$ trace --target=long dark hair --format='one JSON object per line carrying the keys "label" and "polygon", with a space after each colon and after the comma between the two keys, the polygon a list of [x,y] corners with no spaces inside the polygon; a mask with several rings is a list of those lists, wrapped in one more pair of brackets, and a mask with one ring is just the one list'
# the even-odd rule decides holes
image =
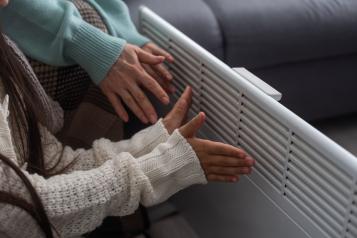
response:
{"label": "long dark hair", "polygon": [[[28,164],[27,169],[28,173],[36,173],[48,177],[49,173],[44,164],[43,151],[41,144],[41,140],[36,111],[36,107],[40,100],[35,96],[34,89],[29,83],[28,77],[23,67],[15,57],[0,30],[0,77],[7,93],[10,97],[10,108],[11,114],[10,125],[19,138],[21,144],[17,145],[20,153],[20,162]],[[50,238],[54,237],[50,222],[40,198],[36,191],[22,171],[8,158],[0,154],[0,162],[14,171],[28,191],[31,199],[31,203],[8,192],[0,191],[0,203],[5,203],[19,207],[31,215],[42,229],[46,237]]]}

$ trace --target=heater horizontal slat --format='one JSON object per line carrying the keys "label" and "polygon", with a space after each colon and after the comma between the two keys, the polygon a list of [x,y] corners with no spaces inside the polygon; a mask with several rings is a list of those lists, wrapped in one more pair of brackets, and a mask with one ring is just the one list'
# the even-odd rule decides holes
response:
{"label": "heater horizontal slat", "polygon": [[269,127],[273,128],[276,132],[280,133],[282,136],[286,136],[288,134],[289,130],[279,122],[278,122],[267,113],[261,109],[248,99],[246,98],[244,98],[243,102],[243,106],[247,108],[258,117],[265,122],[267,127]]}
{"label": "heater horizontal slat", "polygon": [[220,101],[223,104],[230,110],[234,112],[239,110],[238,106],[239,104],[238,92],[236,96],[229,95],[224,92],[224,89],[217,85],[215,81],[213,81],[209,78],[207,78],[204,74],[202,77],[202,83],[204,90],[202,94],[207,97],[213,97]]}
{"label": "heater horizontal slat", "polygon": [[341,232],[343,229],[342,224],[344,220],[344,217],[342,217],[338,214],[334,213],[322,199],[314,194],[311,190],[307,189],[300,178],[296,178],[295,176],[289,176],[289,180],[287,182],[287,190],[293,191],[296,195],[300,202],[306,206],[312,211],[319,216],[319,219],[330,227],[337,233]]}
{"label": "heater horizontal slat", "polygon": [[222,102],[218,99],[212,95],[212,97],[205,96],[207,97],[202,96],[202,102],[201,100],[202,107],[203,109],[205,105],[206,106],[212,109],[213,109],[214,114],[223,118],[224,122],[227,123],[233,122],[235,125],[237,121],[238,122],[237,116],[239,113],[238,109],[234,110],[236,111],[229,110],[226,106],[227,103]]}
{"label": "heater horizontal slat", "polygon": [[146,34],[150,33],[156,36],[162,40],[164,42],[169,42],[169,37],[166,36],[165,33],[161,32],[157,27],[153,26],[150,22],[144,21],[142,21],[141,24],[143,30],[146,30]]}
{"label": "heater horizontal slat", "polygon": [[336,165],[331,163],[331,161],[324,157],[322,155],[315,151],[309,146],[299,138],[297,138],[293,140],[293,141],[296,146],[296,150],[297,150],[311,158],[315,158],[314,161],[319,161],[320,166],[322,166],[323,170],[329,172],[331,177],[333,177],[337,180],[344,184],[345,187],[350,187],[351,185],[352,178],[351,177],[346,175],[346,174],[343,170],[339,169]]}
{"label": "heater horizontal slat", "polygon": [[199,81],[194,79],[198,78],[197,74],[196,74],[193,72],[185,70],[182,66],[175,64],[174,64],[170,66],[170,69],[176,73],[178,75],[179,75],[184,78],[185,83],[192,87],[198,91],[199,89]]}
{"label": "heater horizontal slat", "polygon": [[[287,189],[285,194],[288,199],[304,214],[321,229],[328,238],[339,238],[339,233],[337,232],[328,224],[320,218],[320,216],[315,212],[316,211],[311,209],[311,207],[306,205],[305,203],[301,202],[301,197],[307,198],[303,194],[295,191],[299,191],[294,189],[293,190]],[[292,188],[295,185],[291,185]],[[320,208],[316,208],[314,209],[318,209]]]}
{"label": "heater horizontal slat", "polygon": [[281,155],[283,158],[287,152],[287,141],[283,142],[281,142],[274,137],[274,135],[268,133],[261,128],[259,124],[255,124],[253,121],[249,120],[247,116],[245,115],[241,115],[241,120],[242,118],[240,125],[243,129],[247,127],[251,129],[257,135],[258,139],[265,143],[266,144],[271,147],[271,150],[274,150],[274,155]]}
{"label": "heater horizontal slat", "polygon": [[173,72],[171,72],[174,77],[179,79],[176,81],[181,81],[179,82],[174,82],[173,84],[176,88],[178,90],[180,91],[176,91],[177,96],[181,95],[184,91],[186,87],[182,79],[184,78],[182,78],[175,73]]}
{"label": "heater horizontal slat", "polygon": [[[357,214],[356,209],[353,209],[353,213],[351,210],[351,216],[349,220],[348,219],[347,228],[347,234],[351,236],[347,236],[349,237],[353,237],[353,238],[357,237]],[[356,201],[355,199],[354,206],[355,207],[356,205]]]}
{"label": "heater horizontal slat", "polygon": [[289,172],[293,174],[298,174],[302,176],[304,176],[303,180],[308,180],[310,186],[316,188],[315,191],[319,193],[321,197],[330,201],[331,205],[332,206],[336,209],[343,213],[346,212],[346,207],[348,203],[348,202],[347,198],[340,193],[336,192],[330,185],[329,182],[323,179],[319,176],[317,175],[311,170],[302,163],[299,161],[293,159],[294,163],[293,161],[289,166],[290,170]]}
{"label": "heater horizontal slat", "polygon": [[216,126],[216,124],[211,120],[207,120],[206,122],[206,126],[212,130],[214,133],[215,131],[216,136],[219,136],[222,140],[219,141],[227,143],[232,143],[234,141],[234,137],[230,136],[226,134],[225,134],[223,130],[219,130]]}
{"label": "heater horizontal slat", "polygon": [[260,155],[260,159],[258,160],[257,158],[257,162],[258,164],[262,162],[265,163],[263,164],[267,163],[271,166],[280,173],[282,174],[284,169],[283,165],[276,160],[276,158],[270,157],[272,156],[267,153],[262,149],[261,148],[257,149],[254,146],[261,146],[254,141],[249,139],[249,135],[245,135],[244,131],[241,136],[243,140],[239,142],[242,144],[246,142],[246,144],[251,145],[252,148],[254,148],[256,149],[254,149],[250,151],[254,151]]}
{"label": "heater horizontal slat", "polygon": [[169,45],[169,39],[166,37],[161,33],[149,24],[144,22],[143,25],[142,31],[157,44],[161,46],[161,47],[166,46],[163,48],[167,49]]}
{"label": "heater horizontal slat", "polygon": [[[172,70],[170,71],[174,78],[173,85],[179,87],[180,90],[182,90],[182,92],[175,92],[179,97],[181,94],[186,88],[189,84],[185,78],[186,77],[182,72],[180,73],[176,73],[178,72]],[[193,94],[195,95],[199,94],[198,88],[197,90],[196,87],[191,86],[191,87],[193,90]],[[194,98],[194,100],[196,99],[198,98]]]}
{"label": "heater horizontal slat", "polygon": [[303,183],[303,187],[300,189],[308,193],[317,200],[316,202],[322,206],[324,210],[332,210],[330,215],[336,217],[339,221],[343,221],[344,217],[346,213],[346,208],[348,201],[346,200],[340,203],[338,198],[321,188],[319,184],[313,178],[293,164],[288,165],[290,169],[288,177],[294,176]]}
{"label": "heater horizontal slat", "polygon": [[[350,232],[346,234],[346,237],[349,238],[356,238],[357,236],[357,230],[356,232],[354,228],[352,229],[354,230],[352,234],[350,230],[347,230]],[[348,229],[350,229],[348,225],[347,228]]]}
{"label": "heater horizontal slat", "polygon": [[[246,145],[250,146],[250,152],[255,152],[255,154],[259,154],[259,159],[257,159],[257,163],[261,163],[265,165],[264,167],[268,168],[267,171],[268,171],[275,174],[275,175],[279,175],[278,174],[282,176],[282,173],[284,169],[283,165],[279,163],[262,149],[261,147],[244,132],[241,132],[241,139],[243,139],[239,142],[243,145],[243,143]],[[280,180],[281,179],[283,178],[279,176]]]}
{"label": "heater horizontal slat", "polygon": [[357,230],[356,224],[357,226],[357,220],[356,213],[353,213],[351,217],[350,218],[349,222],[351,227],[355,227]]}
{"label": "heater horizontal slat", "polygon": [[[195,72],[199,73],[199,64],[196,65],[196,61],[195,63],[192,59],[188,59],[183,57],[176,51],[172,51],[170,52],[175,59],[174,65],[178,65],[182,67],[181,68],[187,72]],[[198,78],[197,76],[196,80]],[[196,78],[192,79],[195,80],[195,79]]]}
{"label": "heater horizontal slat", "polygon": [[[355,198],[352,205],[351,211],[354,217],[355,216],[356,218],[357,214],[357,201],[356,203],[357,199]],[[357,221],[356,224],[357,226]]]}
{"label": "heater horizontal slat", "polygon": [[278,161],[281,163],[283,163],[285,156],[284,152],[280,153],[273,147],[278,145],[271,145],[275,143],[276,142],[269,142],[265,140],[264,140],[258,135],[250,128],[245,124],[243,124],[245,123],[241,124],[241,129],[239,133],[240,134],[243,132],[249,136],[249,138],[253,140],[261,149],[265,151],[265,153],[270,155],[271,158],[274,158],[274,160]]}
{"label": "heater horizontal slat", "polygon": [[350,224],[348,224],[347,227],[347,232],[348,230],[347,237],[350,238],[356,238],[357,236],[357,228],[353,226]]}
{"label": "heater horizontal slat", "polygon": [[301,151],[297,150],[293,147],[292,148],[292,153],[293,151],[292,157],[294,160],[300,162],[300,163],[305,165],[306,168],[309,168],[310,173],[316,177],[316,179],[320,179],[320,180],[328,182],[330,187],[333,187],[334,191],[335,189],[337,194],[339,191],[343,196],[347,196],[349,193],[349,188],[348,188],[336,178],[332,177],[328,171],[322,169],[320,164],[315,161],[313,157],[310,157],[306,155]]}
{"label": "heater horizontal slat", "polygon": [[211,108],[202,105],[201,109],[207,114],[207,117],[206,122],[209,123],[216,128],[217,131],[221,131],[221,130],[223,131],[219,133],[228,135],[228,138],[235,138],[236,136],[236,134],[234,130],[232,130],[233,122],[231,122],[227,124],[221,123],[221,122],[217,115],[213,112]]}
{"label": "heater horizontal slat", "polygon": [[237,97],[239,94],[239,90],[235,87],[233,87],[220,77],[214,73],[209,69],[205,67],[203,67],[202,70],[203,75],[206,75],[208,79],[209,77],[213,83],[214,82],[219,88],[223,89],[223,92],[233,97]]}
{"label": "heater horizontal slat", "polygon": [[283,144],[285,148],[288,142],[288,138],[287,134],[284,136],[272,127],[270,126],[263,120],[252,112],[250,110],[246,109],[247,110],[243,110],[243,112],[241,115],[242,120],[247,121],[252,124],[255,124],[257,127],[264,128],[265,131],[271,135],[274,139],[275,140],[283,146]]}
{"label": "heater horizontal slat", "polygon": [[186,51],[181,48],[177,46],[176,46],[174,42],[171,42],[170,47],[170,52],[171,54],[175,54],[177,59],[179,60],[192,70],[196,71],[197,70],[199,71],[201,67],[200,61],[198,60]]}
{"label": "heater horizontal slat", "polygon": [[216,127],[219,128],[224,128],[226,129],[226,133],[235,137],[236,135],[235,130],[236,132],[234,121],[230,121],[225,117],[221,115],[217,115],[217,114],[215,111],[214,105],[206,103],[207,102],[202,102],[201,105],[201,110],[207,114],[207,120],[214,119],[216,123]]}
{"label": "heater horizontal slat", "polygon": [[146,34],[148,38],[149,38],[154,42],[160,47],[164,49],[167,49],[169,46],[167,42],[165,42],[156,35],[155,35],[151,33],[148,33]]}
{"label": "heater horizontal slat", "polygon": [[[261,175],[271,183],[277,191],[280,191],[281,183],[281,182],[283,175],[277,170],[276,172],[275,168],[269,169],[270,168],[271,168],[271,165],[262,158],[260,154],[259,154],[249,145],[245,142],[241,142],[242,148],[243,148],[252,156],[259,161],[256,165],[255,164],[254,170],[258,171]],[[275,172],[270,172],[273,171]]]}

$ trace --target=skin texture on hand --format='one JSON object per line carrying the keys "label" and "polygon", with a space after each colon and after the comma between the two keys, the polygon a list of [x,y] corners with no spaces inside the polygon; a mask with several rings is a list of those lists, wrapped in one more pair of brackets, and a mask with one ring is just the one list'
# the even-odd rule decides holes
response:
{"label": "skin texture on hand", "polygon": [[157,115],[155,110],[148,98],[143,91],[141,87],[145,88],[161,101],[164,105],[169,103],[169,98],[167,94],[156,80],[146,72],[142,65],[143,64],[154,66],[161,64],[166,59],[162,56],[156,56],[147,52],[136,46],[130,44],[126,44],[125,48],[115,64],[113,65],[106,78],[102,80],[99,86],[110,102],[121,119],[126,122],[129,120],[128,114],[125,109],[122,103],[124,102],[143,123],[155,123],[157,120]]}
{"label": "skin texture on hand", "polygon": [[[143,64],[144,69],[154,78],[155,78],[167,93],[172,93],[175,91],[175,87],[172,84],[173,77],[171,74],[164,65],[164,64],[153,65]],[[172,55],[171,55],[167,52],[159,47],[155,44],[151,42],[150,42],[146,44],[141,48],[145,51],[156,56],[163,56],[168,63],[173,63],[174,59]]]}
{"label": "skin texture on hand", "polygon": [[243,150],[227,144],[196,138],[196,133],[204,123],[206,117],[204,113],[201,112],[189,122],[183,125],[182,124],[186,117],[187,112],[190,106],[192,95],[192,91],[189,86],[184,92],[173,108],[162,121],[170,134],[176,129],[179,128],[180,133],[185,137],[195,152],[200,161],[202,168],[204,171],[208,181],[233,182],[237,182],[240,175],[250,174],[255,163],[255,161]]}
{"label": "skin texture on hand", "polygon": [[192,99],[192,91],[191,87],[187,87],[184,92],[176,103],[172,110],[167,114],[163,120],[163,123],[169,134],[170,134],[176,129],[181,127],[183,123],[187,116],[188,111],[190,107]]}

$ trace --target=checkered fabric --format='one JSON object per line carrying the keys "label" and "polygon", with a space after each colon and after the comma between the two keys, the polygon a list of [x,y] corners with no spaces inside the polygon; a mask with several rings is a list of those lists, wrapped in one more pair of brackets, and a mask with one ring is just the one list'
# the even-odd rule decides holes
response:
{"label": "checkered fabric", "polygon": [[[109,112],[113,112],[113,109],[104,96],[100,91],[98,87],[93,84],[89,76],[84,69],[77,65],[65,67],[59,67],[48,65],[28,57],[30,63],[35,73],[49,96],[60,103],[60,104],[65,111],[76,109],[81,102],[85,101],[94,103]],[[107,33],[107,29],[101,17],[93,7],[84,0],[72,0],[72,1],[79,11],[83,19],[87,22]],[[89,88],[91,93],[86,94]]]}

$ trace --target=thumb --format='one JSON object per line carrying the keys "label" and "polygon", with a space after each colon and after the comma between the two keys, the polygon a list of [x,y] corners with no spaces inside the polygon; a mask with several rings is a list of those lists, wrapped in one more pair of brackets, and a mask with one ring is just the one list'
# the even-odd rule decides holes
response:
{"label": "thumb", "polygon": [[141,49],[140,48],[137,54],[139,61],[142,63],[153,65],[156,65],[162,63],[165,59],[165,57],[161,56],[156,56]]}
{"label": "thumb", "polygon": [[180,128],[179,130],[183,137],[187,138],[191,138],[195,136],[198,131],[202,126],[205,120],[206,115],[202,112],[201,112],[197,115],[187,123]]}
{"label": "thumb", "polygon": [[169,116],[176,119],[178,122],[180,126],[182,122],[183,122],[187,115],[188,110],[190,107],[192,99],[192,88],[188,86],[187,86],[185,90],[174,106],[172,110],[170,112],[168,116]]}

